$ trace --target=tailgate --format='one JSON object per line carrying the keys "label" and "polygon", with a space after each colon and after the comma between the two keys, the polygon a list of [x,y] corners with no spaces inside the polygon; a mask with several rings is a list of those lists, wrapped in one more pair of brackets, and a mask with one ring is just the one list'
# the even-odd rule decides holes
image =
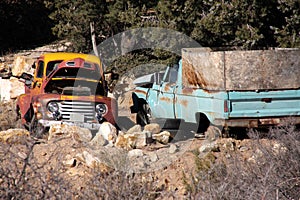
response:
{"label": "tailgate", "polygon": [[262,91],[258,92],[254,91],[236,91],[228,92],[228,98],[230,103],[229,106],[229,118],[259,118],[274,117],[291,116],[295,116],[300,115],[300,90],[279,90],[275,91]]}

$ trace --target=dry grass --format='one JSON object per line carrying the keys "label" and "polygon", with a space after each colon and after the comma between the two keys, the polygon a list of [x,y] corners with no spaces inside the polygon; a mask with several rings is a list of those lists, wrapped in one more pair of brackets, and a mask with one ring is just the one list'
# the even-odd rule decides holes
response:
{"label": "dry grass", "polygon": [[189,198],[194,199],[261,199],[265,200],[282,199],[300,199],[300,133],[293,125],[283,127],[270,129],[267,133],[255,131],[249,131],[249,137],[253,140],[251,149],[255,149],[256,154],[250,159],[241,159],[240,151],[234,151],[229,154],[226,165],[222,162],[218,162],[210,157],[198,160],[198,172],[192,176],[193,178],[186,182]]}

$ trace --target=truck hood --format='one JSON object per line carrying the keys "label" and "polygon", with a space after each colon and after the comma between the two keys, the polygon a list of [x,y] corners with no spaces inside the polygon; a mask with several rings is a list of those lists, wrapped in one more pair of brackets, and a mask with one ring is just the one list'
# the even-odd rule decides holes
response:
{"label": "truck hood", "polygon": [[104,95],[104,87],[99,67],[94,63],[89,63],[80,58],[77,58],[72,60],[63,62],[47,76],[45,81],[43,82],[43,86],[45,93],[49,93],[69,95],[83,96],[87,96],[92,94],[99,95]]}

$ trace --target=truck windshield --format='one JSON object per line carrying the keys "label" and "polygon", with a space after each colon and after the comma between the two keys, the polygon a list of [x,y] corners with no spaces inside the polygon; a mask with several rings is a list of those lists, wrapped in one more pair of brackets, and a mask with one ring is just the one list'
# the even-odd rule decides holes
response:
{"label": "truck windshield", "polygon": [[50,73],[51,72],[64,60],[54,60],[56,61],[52,61],[48,62],[46,71],[46,75],[47,77]]}
{"label": "truck windshield", "polygon": [[62,68],[57,71],[53,76],[52,78],[79,78],[90,79],[99,81],[101,78],[100,73],[96,70],[89,69],[83,68],[77,68],[70,67],[66,68]]}

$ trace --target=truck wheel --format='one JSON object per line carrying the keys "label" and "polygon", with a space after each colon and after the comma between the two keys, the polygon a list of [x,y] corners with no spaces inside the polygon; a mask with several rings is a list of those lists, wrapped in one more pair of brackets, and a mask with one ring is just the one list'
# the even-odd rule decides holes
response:
{"label": "truck wheel", "polygon": [[148,104],[142,104],[139,109],[136,116],[136,123],[142,125],[140,126],[144,126],[150,123],[151,123],[151,111]]}
{"label": "truck wheel", "polygon": [[37,138],[41,138],[45,137],[48,130],[46,130],[48,129],[41,124],[37,122],[39,121],[35,119],[35,117],[34,115],[32,119],[29,127],[29,131],[32,135],[33,136]]}
{"label": "truck wheel", "polygon": [[200,113],[199,114],[198,113],[196,117],[198,124],[197,133],[205,133],[210,125],[210,121],[208,119],[204,114]]}

